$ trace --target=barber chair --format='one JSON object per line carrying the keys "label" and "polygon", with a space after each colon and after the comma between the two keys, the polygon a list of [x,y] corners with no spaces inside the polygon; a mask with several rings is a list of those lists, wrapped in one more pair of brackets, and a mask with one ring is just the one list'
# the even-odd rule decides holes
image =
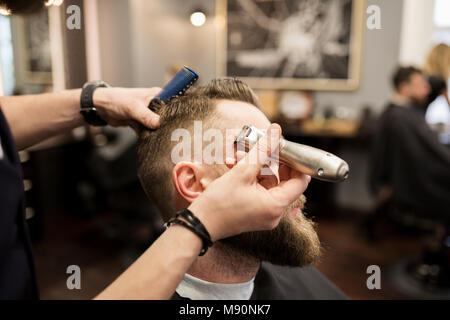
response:
{"label": "barber chair", "polygon": [[92,212],[102,212],[98,217],[98,221],[104,236],[123,245],[121,256],[124,265],[128,265],[150,245],[163,231],[163,224],[156,208],[144,193],[137,176],[136,167],[136,135],[130,128],[104,128],[99,132],[93,135],[92,139],[95,147],[88,159],[87,166],[90,170],[91,180],[80,186],[81,192],[84,196],[86,207],[90,208]]}
{"label": "barber chair", "polygon": [[380,190],[377,197],[377,203],[374,213],[366,223],[368,239],[377,242],[381,239],[376,229],[377,223],[382,219],[388,219],[403,230],[421,237],[422,249],[420,256],[403,258],[388,267],[388,278],[393,286],[400,292],[413,298],[428,299],[450,299],[450,248],[449,221],[445,221],[444,215],[440,215],[422,211],[395,200],[394,192],[389,186]]}

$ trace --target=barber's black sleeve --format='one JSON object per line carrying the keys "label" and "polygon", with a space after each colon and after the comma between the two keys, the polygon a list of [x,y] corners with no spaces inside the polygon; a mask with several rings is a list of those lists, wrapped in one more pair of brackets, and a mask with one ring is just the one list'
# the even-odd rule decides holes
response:
{"label": "barber's black sleeve", "polygon": [[37,299],[38,295],[31,246],[26,224],[24,213],[24,193],[20,160],[10,131],[5,118],[0,107],[0,300]]}

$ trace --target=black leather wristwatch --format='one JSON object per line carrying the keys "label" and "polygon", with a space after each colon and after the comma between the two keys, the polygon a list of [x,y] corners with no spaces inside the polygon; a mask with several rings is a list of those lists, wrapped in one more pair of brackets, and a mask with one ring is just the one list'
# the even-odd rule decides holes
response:
{"label": "black leather wristwatch", "polygon": [[99,87],[110,87],[106,82],[102,81],[94,81],[85,83],[82,89],[80,100],[80,104],[81,108],[80,112],[83,116],[87,123],[94,126],[106,126],[107,122],[101,118],[98,114],[93,102],[93,95],[95,90]]}

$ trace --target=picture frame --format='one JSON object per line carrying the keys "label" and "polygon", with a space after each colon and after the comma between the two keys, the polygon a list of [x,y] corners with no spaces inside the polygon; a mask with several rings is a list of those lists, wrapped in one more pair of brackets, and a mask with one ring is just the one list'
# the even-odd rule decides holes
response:
{"label": "picture frame", "polygon": [[360,84],[365,10],[365,0],[216,0],[216,20],[217,42],[216,72],[218,76],[238,77],[256,89],[312,90],[319,91],[350,91],[358,89]]}
{"label": "picture frame", "polygon": [[44,9],[26,17],[14,17],[15,21],[13,30],[16,41],[14,43],[15,57],[21,61],[21,67],[18,71],[21,73],[20,77],[24,83],[48,85],[52,85],[52,58],[50,41],[49,22],[49,17],[48,10]]}

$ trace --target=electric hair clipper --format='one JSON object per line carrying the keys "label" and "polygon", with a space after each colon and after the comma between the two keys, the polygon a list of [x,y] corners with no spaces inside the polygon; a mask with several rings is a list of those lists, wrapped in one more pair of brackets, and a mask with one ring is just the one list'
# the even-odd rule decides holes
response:
{"label": "electric hair clipper", "polygon": [[[349,167],[345,161],[330,153],[313,147],[292,142],[281,137],[279,145],[279,161],[298,171],[309,175],[314,178],[324,181],[331,182],[339,182],[344,180],[348,177]],[[265,133],[255,127],[246,125],[243,128],[235,142],[243,147],[248,152]]]}
{"label": "electric hair clipper", "polygon": [[195,71],[185,65],[183,68],[178,71],[175,75],[163,88],[159,94],[154,97],[150,103],[149,108],[151,108],[151,102],[159,100],[165,102],[167,102],[174,97],[184,94],[187,89],[191,86],[198,80],[199,76]]}

